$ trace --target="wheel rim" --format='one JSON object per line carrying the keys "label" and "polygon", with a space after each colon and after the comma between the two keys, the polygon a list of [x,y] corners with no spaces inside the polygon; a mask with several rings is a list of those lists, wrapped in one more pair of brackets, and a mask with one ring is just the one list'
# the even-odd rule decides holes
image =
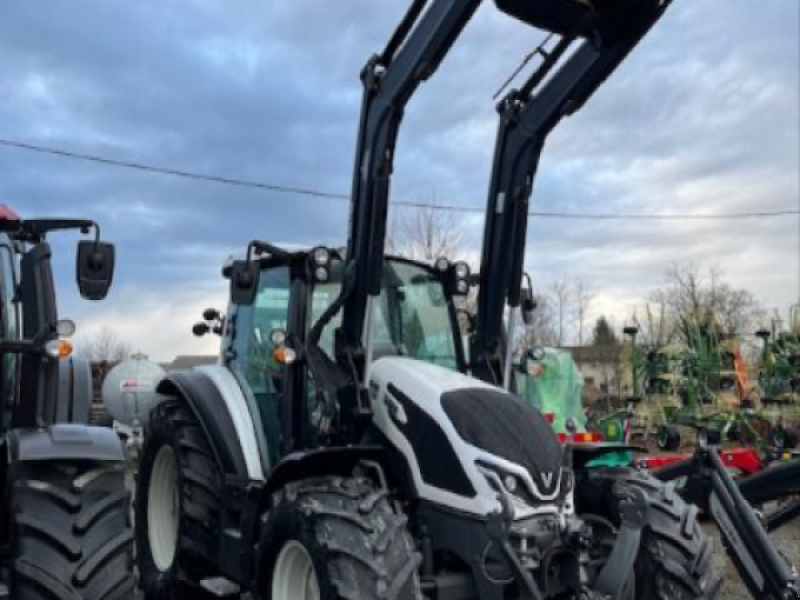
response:
{"label": "wheel rim", "polygon": [[177,462],[174,452],[170,446],[163,446],[158,452],[153,466],[148,494],[148,507],[147,511],[148,531],[148,538],[151,554],[156,567],[163,573],[172,567],[176,555],[179,521],[179,513],[180,509],[178,483],[178,469]]}
{"label": "wheel rim", "polygon": [[285,600],[320,600],[320,595],[319,583],[313,563],[309,554],[300,542],[292,540],[286,543],[279,554],[273,574],[271,598]]}

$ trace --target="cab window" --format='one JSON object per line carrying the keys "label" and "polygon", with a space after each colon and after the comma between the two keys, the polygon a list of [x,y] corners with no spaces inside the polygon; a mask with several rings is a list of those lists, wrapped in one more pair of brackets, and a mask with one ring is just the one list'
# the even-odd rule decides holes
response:
{"label": "cab window", "polygon": [[232,346],[235,356],[230,365],[257,405],[264,430],[271,461],[276,461],[281,433],[279,403],[284,374],[282,368],[272,356],[275,348],[270,335],[275,329],[287,329],[290,292],[290,275],[288,266],[279,266],[262,270],[259,279],[259,290],[253,305],[238,307],[235,317],[235,335],[232,341]]}

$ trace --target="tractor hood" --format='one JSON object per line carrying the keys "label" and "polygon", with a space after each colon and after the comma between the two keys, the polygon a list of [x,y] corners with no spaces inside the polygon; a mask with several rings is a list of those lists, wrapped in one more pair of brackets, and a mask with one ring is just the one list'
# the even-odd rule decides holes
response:
{"label": "tractor hood", "polygon": [[498,510],[497,493],[510,494],[520,516],[557,511],[568,501],[569,485],[564,485],[561,447],[551,427],[540,411],[503,390],[444,368],[407,358],[388,357],[376,361],[372,366],[370,383],[375,425],[406,458],[420,497],[445,506],[485,516]]}

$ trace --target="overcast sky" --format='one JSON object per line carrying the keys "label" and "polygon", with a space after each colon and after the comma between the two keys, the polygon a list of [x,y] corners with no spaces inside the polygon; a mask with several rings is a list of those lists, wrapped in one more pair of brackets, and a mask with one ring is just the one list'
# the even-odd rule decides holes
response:
{"label": "overcast sky", "polygon": [[[361,91],[358,73],[369,55],[381,48],[409,1],[405,0],[182,0],[139,2],[8,0],[0,24],[0,138],[186,170],[348,193]],[[707,213],[796,209],[800,200],[800,3],[796,0],[676,0],[661,23],[581,113],[562,124],[549,141],[532,201],[533,210],[645,213]],[[25,216],[80,216],[100,221],[105,236],[118,244],[117,284],[105,304],[79,301],[72,279],[74,237],[54,238],[63,315],[75,318],[85,336],[105,323],[152,358],[171,359],[175,354],[213,352],[214,340],[193,339],[190,327],[205,306],[223,307],[227,289],[219,271],[224,258],[254,238],[306,244],[342,244],[346,237],[347,203],[184,180],[0,147],[0,199]],[[798,298],[798,217],[750,221],[530,221],[527,266],[539,287],[561,277],[581,277],[597,292],[593,311],[613,314],[619,324],[643,303],[671,261],[718,264],[733,284],[750,288],[766,306],[784,309]],[[438,73],[411,101],[400,137],[393,189],[393,199],[437,198],[440,203],[483,208],[497,123],[491,94],[543,35],[503,16],[487,0]],[[482,217],[478,214],[461,220],[472,257],[479,252]]]}

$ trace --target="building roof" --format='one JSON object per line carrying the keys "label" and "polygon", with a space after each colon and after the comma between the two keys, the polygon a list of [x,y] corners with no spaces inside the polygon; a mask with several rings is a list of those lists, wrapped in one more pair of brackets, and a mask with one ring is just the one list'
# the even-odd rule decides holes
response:
{"label": "building roof", "polygon": [[174,359],[171,363],[162,365],[168,371],[188,370],[196,367],[216,364],[217,360],[217,356],[211,355],[180,355]]}
{"label": "building roof", "polygon": [[571,353],[576,362],[580,363],[615,364],[619,363],[619,348],[598,347],[593,345],[581,346],[563,347],[562,349]]}

